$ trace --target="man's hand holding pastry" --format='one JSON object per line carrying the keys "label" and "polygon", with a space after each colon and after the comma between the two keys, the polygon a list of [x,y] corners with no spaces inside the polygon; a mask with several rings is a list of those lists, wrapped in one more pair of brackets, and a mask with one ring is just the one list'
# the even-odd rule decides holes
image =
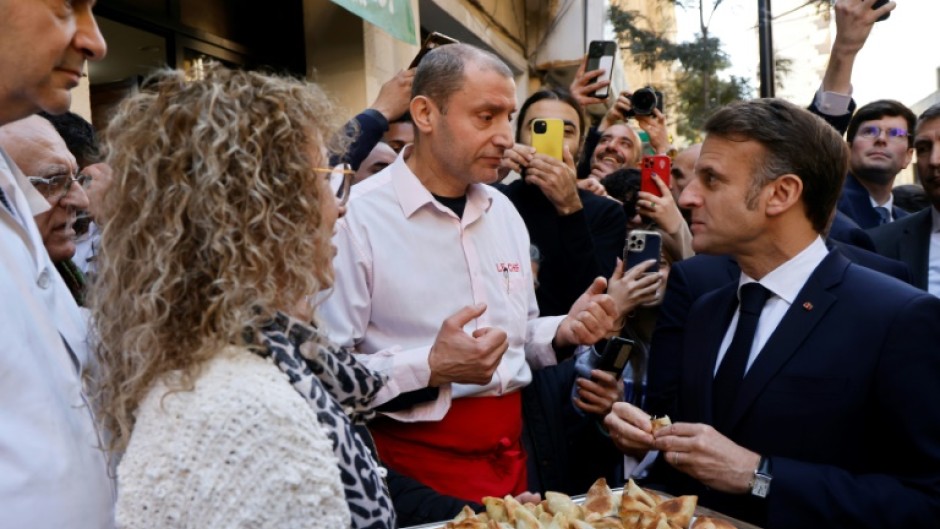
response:
{"label": "man's hand holding pastry", "polygon": [[611,412],[604,418],[604,423],[614,444],[623,452],[640,460],[650,450],[655,449],[655,440],[652,433],[652,427],[651,416],[638,407],[625,402],[618,402],[613,405]]}
{"label": "man's hand holding pastry", "polygon": [[724,492],[742,494],[750,492],[750,483],[760,460],[759,455],[738,445],[709,425],[694,423],[676,423],[657,430],[653,435],[655,448],[660,451],[666,462],[678,470],[689,475],[713,489]]}

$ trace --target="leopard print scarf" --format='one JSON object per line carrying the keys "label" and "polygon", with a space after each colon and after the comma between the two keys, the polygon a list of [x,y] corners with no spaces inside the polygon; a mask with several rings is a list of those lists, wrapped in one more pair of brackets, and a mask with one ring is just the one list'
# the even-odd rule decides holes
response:
{"label": "leopard print scarf", "polygon": [[307,401],[327,431],[337,457],[353,529],[391,529],[396,527],[395,512],[383,478],[384,473],[359,435],[354,431],[353,424],[362,424],[374,415],[371,405],[373,398],[386,381],[358,362],[349,351],[330,342],[315,325],[302,323],[278,312],[273,319],[261,329],[259,340],[264,347],[252,349],[259,355],[269,359],[287,375],[292,385]]}

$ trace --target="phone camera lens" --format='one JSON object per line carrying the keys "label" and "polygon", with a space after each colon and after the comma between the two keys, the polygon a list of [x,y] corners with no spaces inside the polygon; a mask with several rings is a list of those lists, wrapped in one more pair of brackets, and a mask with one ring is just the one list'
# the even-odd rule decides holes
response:
{"label": "phone camera lens", "polygon": [[533,123],[533,129],[534,133],[539,134],[543,134],[547,132],[547,123],[543,120],[535,120]]}

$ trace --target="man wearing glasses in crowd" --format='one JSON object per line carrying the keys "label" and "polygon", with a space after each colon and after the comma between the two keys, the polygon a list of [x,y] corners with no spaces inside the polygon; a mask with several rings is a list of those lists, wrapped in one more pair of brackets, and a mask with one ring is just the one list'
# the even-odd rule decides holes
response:
{"label": "man wearing glasses in crowd", "polygon": [[837,208],[850,217],[862,228],[867,229],[891,222],[909,214],[894,206],[891,190],[898,173],[910,164],[913,154],[913,131],[916,118],[912,111],[899,102],[891,100],[879,100],[861,107],[850,121],[846,135],[850,150],[850,168]]}
{"label": "man wearing glasses in crowd", "polygon": [[[31,117],[0,127],[0,145],[13,161],[27,176],[29,181],[44,198],[50,208],[34,216],[44,246],[56,268],[79,305],[84,305],[85,280],[82,274],[71,260],[76,251],[76,233],[74,227],[78,212],[88,210],[89,200],[83,188],[91,178],[83,174],[76,175],[78,167],[74,156],[69,152],[64,141],[49,121],[38,116]],[[40,202],[39,206],[44,209],[47,205]]]}

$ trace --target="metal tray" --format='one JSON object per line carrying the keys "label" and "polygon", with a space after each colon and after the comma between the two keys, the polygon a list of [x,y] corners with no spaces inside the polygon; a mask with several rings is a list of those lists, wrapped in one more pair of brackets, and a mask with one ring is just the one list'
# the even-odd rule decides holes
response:
{"label": "metal tray", "polygon": [[[700,506],[696,506],[695,513],[698,516],[706,516],[716,518],[723,519],[733,524],[739,529],[761,529],[760,527],[730,517],[707,508]],[[442,529],[449,520],[436,522],[403,528],[404,529]],[[571,496],[572,500],[577,504],[582,504],[586,498],[586,494]],[[667,499],[675,497],[674,496],[658,491],[653,491],[658,495]],[[611,489],[613,493],[622,493],[624,488],[620,487]]]}

